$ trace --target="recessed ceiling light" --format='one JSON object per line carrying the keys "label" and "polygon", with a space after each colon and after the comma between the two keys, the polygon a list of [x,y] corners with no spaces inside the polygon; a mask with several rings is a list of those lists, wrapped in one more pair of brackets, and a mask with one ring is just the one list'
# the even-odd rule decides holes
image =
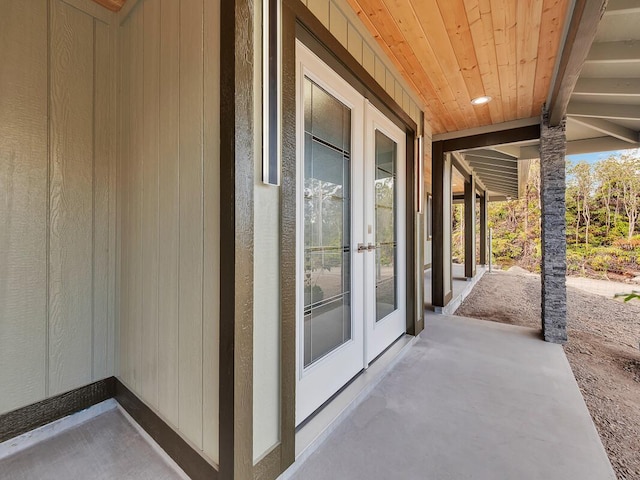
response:
{"label": "recessed ceiling light", "polygon": [[476,105],[482,105],[487,103],[493,99],[489,96],[481,96],[471,100],[471,104]]}

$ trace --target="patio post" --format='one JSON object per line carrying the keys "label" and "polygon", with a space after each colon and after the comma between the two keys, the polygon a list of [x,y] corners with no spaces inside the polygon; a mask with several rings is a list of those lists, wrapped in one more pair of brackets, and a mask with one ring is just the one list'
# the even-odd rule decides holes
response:
{"label": "patio post", "polygon": [[443,151],[443,141],[432,143],[432,249],[432,305],[437,313],[451,301],[453,289],[452,279],[451,234],[452,198],[452,164],[450,156]]}
{"label": "patio post", "polygon": [[565,130],[566,120],[562,120],[558,126],[550,126],[548,111],[544,110],[542,117],[540,140],[541,212],[541,245],[542,249],[541,282],[542,329],[545,340],[554,343],[565,343],[567,339],[566,322],[566,231],[565,208],[565,167],[566,137]]}
{"label": "patio post", "polygon": [[479,264],[483,265],[487,265],[487,236],[488,228],[487,230],[488,222],[488,192],[485,190],[480,198],[480,213],[479,211],[480,219],[480,229]]}
{"label": "patio post", "polygon": [[464,181],[464,206],[465,226],[464,230],[465,254],[465,278],[472,279],[476,273],[476,199],[475,176],[471,175],[468,181]]}

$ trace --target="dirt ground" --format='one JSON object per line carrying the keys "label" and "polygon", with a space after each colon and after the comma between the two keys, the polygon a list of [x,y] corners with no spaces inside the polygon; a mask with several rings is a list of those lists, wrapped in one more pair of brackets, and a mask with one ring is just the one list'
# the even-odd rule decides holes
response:
{"label": "dirt ground", "polygon": [[[635,300],[626,303],[568,288],[568,342],[564,348],[587,405],[619,480],[640,480],[640,353],[638,346],[640,339],[640,302]],[[483,277],[457,311],[458,315],[535,328],[540,328],[540,277],[527,275],[517,272],[494,272]]]}

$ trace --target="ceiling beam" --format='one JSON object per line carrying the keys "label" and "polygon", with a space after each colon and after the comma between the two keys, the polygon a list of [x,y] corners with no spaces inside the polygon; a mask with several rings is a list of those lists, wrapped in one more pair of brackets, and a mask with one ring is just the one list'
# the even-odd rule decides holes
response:
{"label": "ceiling beam", "polygon": [[126,0],[92,0],[96,3],[114,12],[118,12],[122,7],[124,4]]}
{"label": "ceiling beam", "polygon": [[518,191],[516,186],[512,184],[508,184],[497,182],[490,182],[486,184],[489,189],[494,191],[497,190],[504,192],[509,192],[515,194],[517,194]]}
{"label": "ceiling beam", "polygon": [[631,40],[627,41],[606,42],[598,43],[594,43],[584,63],[594,64],[595,63],[601,64],[614,63],[631,63],[640,62],[640,41]]}
{"label": "ceiling beam", "polygon": [[498,152],[512,157],[516,159],[518,159],[517,158],[519,154],[519,148],[518,146],[506,145],[499,145],[501,146],[496,146],[492,147],[492,149]]}
{"label": "ceiling beam", "polygon": [[518,180],[518,171],[511,171],[499,170],[477,167],[479,168],[474,168],[475,173],[480,176],[492,176],[507,179],[511,179]]}
{"label": "ceiling beam", "polygon": [[517,192],[517,185],[510,181],[502,181],[494,179],[487,179],[485,183],[486,183],[487,187],[492,188],[496,188],[498,187],[507,190]]}
{"label": "ceiling beam", "polygon": [[[579,154],[603,152],[636,148],[640,148],[640,142],[633,144],[627,142],[610,136],[602,137],[567,142],[566,155],[572,155]],[[525,147],[521,149],[521,155],[520,160],[533,159],[538,159],[540,155],[538,147]]]}
{"label": "ceiling beam", "polygon": [[496,173],[497,174],[482,172],[484,173],[478,173],[477,176],[487,182],[492,182],[490,181],[496,182],[500,184],[507,185],[517,190],[518,182],[518,176],[507,176]]}
{"label": "ceiling beam", "polygon": [[[506,190],[503,188],[499,186],[494,186],[489,188],[490,191],[500,193],[504,195],[509,197],[516,198],[518,197],[518,193],[512,190]],[[492,198],[491,195],[490,198]]]}
{"label": "ceiling beam", "polygon": [[[471,180],[472,170],[468,163],[459,152],[451,152],[452,162],[456,169],[464,179],[464,181],[468,182]],[[486,188],[481,179],[477,178],[476,181],[476,186],[484,190]]]}
{"label": "ceiling beam", "polygon": [[538,159],[540,156],[539,150],[539,146],[530,146],[526,147],[521,147],[520,152],[519,160],[525,160]]}
{"label": "ceiling beam", "polygon": [[608,96],[613,95],[636,96],[640,96],[640,79],[634,78],[579,78],[572,95],[597,95]]}
{"label": "ceiling beam", "polygon": [[470,181],[471,177],[471,173],[468,168],[462,160],[461,155],[454,151],[451,155],[452,164],[458,172],[464,179],[466,182]]}
{"label": "ceiling beam", "polygon": [[540,124],[540,116],[510,121],[489,125],[451,132],[437,134],[433,136],[432,141],[439,141],[472,136],[502,131],[510,130],[521,127]]}
{"label": "ceiling beam", "polygon": [[578,117],[592,117],[609,119],[628,120],[640,120],[640,106],[635,105],[608,104],[577,102],[573,102],[568,105],[567,115]]}
{"label": "ceiling beam", "polygon": [[567,143],[567,155],[602,152],[634,148],[638,148],[640,145],[639,143],[633,144],[611,137],[601,137],[599,138],[572,141]]}
{"label": "ceiling beam", "polygon": [[597,32],[597,28],[605,10],[607,0],[576,0],[573,9],[567,34],[559,61],[557,72],[548,102],[549,121],[552,126],[558,126],[565,116],[571,95]]}
{"label": "ceiling beam", "polygon": [[493,159],[498,160],[515,161],[516,159],[512,156],[508,155],[488,149],[475,149],[471,150],[464,151],[465,156],[469,156],[469,155],[480,158]]}
{"label": "ceiling beam", "polygon": [[572,116],[568,118],[573,122],[580,124],[594,130],[630,143],[637,143],[639,140],[639,133],[634,130],[600,118],[576,117]]}
{"label": "ceiling beam", "polygon": [[473,163],[469,162],[470,165],[474,170],[480,168],[480,169],[501,171],[510,172],[514,173],[518,171],[518,166],[516,162],[512,162],[512,165],[496,164],[492,163],[478,162]]}
{"label": "ceiling beam", "polygon": [[536,140],[540,138],[540,125],[536,124],[502,131],[493,132],[446,140],[442,141],[444,152],[449,152],[474,149],[524,141]]}
{"label": "ceiling beam", "polygon": [[606,16],[617,15],[623,14],[636,13],[640,12],[640,3],[636,0],[609,0],[605,14]]}
{"label": "ceiling beam", "polygon": [[472,156],[466,156],[466,160],[472,167],[476,166],[495,167],[506,168],[516,170],[518,169],[517,161],[493,160],[478,159]]}

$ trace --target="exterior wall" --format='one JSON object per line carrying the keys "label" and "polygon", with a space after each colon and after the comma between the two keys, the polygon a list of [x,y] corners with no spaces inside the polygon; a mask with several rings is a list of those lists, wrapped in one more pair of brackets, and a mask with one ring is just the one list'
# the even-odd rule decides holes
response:
{"label": "exterior wall", "polygon": [[0,364],[0,414],[85,385],[114,374],[114,313],[115,175],[113,133],[113,31],[109,24],[113,15],[89,1],[5,0],[0,17],[0,176]]}
{"label": "exterior wall", "polygon": [[[432,133],[430,125],[425,120],[423,127],[423,138],[424,168],[423,176],[424,183],[424,193],[432,193]],[[426,234],[427,223],[432,221],[432,219],[428,218],[429,212],[425,212],[425,220],[424,225],[425,229],[424,242],[424,252],[423,263],[425,267],[432,265],[432,241]],[[431,286],[427,284],[426,288],[431,288]]]}
{"label": "exterior wall", "polygon": [[119,379],[209,460],[218,462],[219,287],[219,3],[209,0],[139,0],[128,0],[129,9],[119,18],[119,82],[119,263],[120,268],[119,301]]}
{"label": "exterior wall", "polygon": [[350,53],[387,92],[419,126],[420,122],[420,115],[421,109],[410,89],[388,60],[374,39],[366,29],[346,0],[301,0],[309,9],[342,44]]}
{"label": "exterior wall", "polygon": [[[254,197],[254,321],[253,344],[254,351],[253,364],[253,457],[255,463],[267,453],[280,439],[280,312],[280,187],[266,185],[262,181],[262,132],[262,73],[256,72],[254,90],[254,101],[256,145]],[[255,44],[260,45],[262,41],[261,21],[255,21]],[[262,53],[259,48],[254,53],[254,64],[259,70],[262,66]],[[256,2],[256,17],[261,19],[261,2]]]}

